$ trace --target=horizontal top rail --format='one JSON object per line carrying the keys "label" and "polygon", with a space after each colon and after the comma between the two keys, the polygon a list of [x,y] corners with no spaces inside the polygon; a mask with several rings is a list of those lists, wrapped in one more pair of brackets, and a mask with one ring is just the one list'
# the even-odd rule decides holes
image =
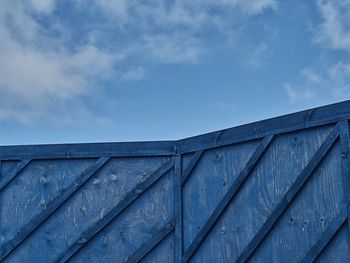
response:
{"label": "horizontal top rail", "polygon": [[127,157],[150,156],[161,156],[174,155],[176,150],[176,141],[151,141],[149,142],[127,142],[105,143],[94,143],[72,144],[56,144],[11,146],[0,146],[0,159],[5,160],[14,160],[26,158],[37,159],[83,158],[110,157]]}
{"label": "horizontal top rail", "polygon": [[342,102],[285,115],[252,123],[221,130],[179,140],[167,141],[131,142],[102,143],[60,144],[9,146],[0,146],[0,160],[16,160],[25,158],[38,159],[69,158],[91,158],[104,156],[109,157],[158,156],[162,156],[188,153],[201,150],[258,139],[273,134],[279,134],[324,125],[332,124],[341,120],[350,119],[350,100]]}

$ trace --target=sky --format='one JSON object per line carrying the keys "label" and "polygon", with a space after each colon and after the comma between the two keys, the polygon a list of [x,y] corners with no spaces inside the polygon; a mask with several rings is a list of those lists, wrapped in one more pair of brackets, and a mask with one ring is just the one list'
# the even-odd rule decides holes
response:
{"label": "sky", "polygon": [[0,145],[166,140],[179,139],[315,107],[350,99],[350,0],[249,0],[173,0],[1,0],[0,5]]}

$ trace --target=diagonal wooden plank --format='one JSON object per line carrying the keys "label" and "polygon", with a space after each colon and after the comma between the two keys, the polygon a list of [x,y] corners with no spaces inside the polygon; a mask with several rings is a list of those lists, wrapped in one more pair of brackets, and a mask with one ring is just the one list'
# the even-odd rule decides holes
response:
{"label": "diagonal wooden plank", "polygon": [[[344,197],[347,208],[348,220],[350,220],[350,166],[350,141],[349,128],[349,124],[348,120],[344,120],[340,122],[340,139],[342,158],[342,173],[344,189]],[[348,224],[349,232],[350,234],[350,224]]]}
{"label": "diagonal wooden plank", "polygon": [[60,207],[90,178],[107,163],[111,159],[108,157],[100,157],[94,164],[89,167],[71,184],[63,190],[61,194],[54,197],[46,203],[46,208],[43,213],[41,213],[32,218],[27,224],[18,231],[16,233],[13,238],[5,243],[1,246],[0,255],[0,260],[4,259],[8,255],[21,243],[36,229],[52,214]]}
{"label": "diagonal wooden plank", "polygon": [[54,262],[65,262],[69,259],[75,254],[86,244],[95,236],[107,226],[111,221],[117,217],[124,211],[140,196],[148,189],[153,185],[165,174],[174,166],[174,162],[173,157],[172,159],[163,164],[163,165],[150,175],[148,176],[146,180],[140,183],[136,186],[115,206],[102,218],[93,226],[89,228],[81,234],[79,238],[72,244],[67,247],[67,249],[60,254]]}
{"label": "diagonal wooden plank", "polygon": [[145,243],[132,255],[128,258],[126,262],[129,263],[135,263],[139,262],[147,255],[163,240],[174,230],[174,226],[173,223],[169,223],[164,227],[157,233],[146,243]]}
{"label": "diagonal wooden plank", "polygon": [[200,151],[196,151],[190,162],[186,168],[182,176],[181,185],[183,186],[186,182],[193,170],[201,158],[204,152],[204,150],[198,150]]}
{"label": "diagonal wooden plank", "polygon": [[319,239],[311,248],[306,254],[301,262],[304,263],[310,263],[314,262],[330,241],[335,235],[341,227],[345,222],[347,217],[347,213],[346,209],[344,209],[340,211],[340,212],[337,216],[324,232]]}
{"label": "diagonal wooden plank", "polygon": [[2,191],[17,175],[30,163],[31,159],[24,159],[22,160],[21,160],[5,175],[0,182],[0,191]]}
{"label": "diagonal wooden plank", "polygon": [[262,139],[260,144],[249,160],[244,168],[240,173],[235,181],[219,204],[209,218],[197,235],[192,243],[187,250],[184,255],[184,262],[188,262],[195,253],[201,244],[208,234],[225,210],[228,205],[238,192],[240,188],[244,183],[254,168],[265,152],[268,147],[271,143],[274,137],[273,135],[268,135]]}
{"label": "diagonal wooden plank", "polygon": [[243,251],[238,258],[237,262],[246,262],[250,258],[273,227],[274,225],[287,208],[294,198],[300,191],[306,182],[310,177],[314,171],[331,148],[337,139],[339,135],[339,129],[338,124],[332,130],[320,147],[306,166],[283,197],[281,201],[273,211],[253,238],[248,245]]}

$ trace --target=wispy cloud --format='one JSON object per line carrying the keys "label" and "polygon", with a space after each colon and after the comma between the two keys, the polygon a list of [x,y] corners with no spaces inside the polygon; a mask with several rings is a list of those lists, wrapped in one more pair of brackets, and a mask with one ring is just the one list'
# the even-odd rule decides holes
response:
{"label": "wispy cloud", "polygon": [[328,84],[332,88],[333,94],[336,98],[341,99],[343,99],[350,98],[350,63],[344,63],[340,61],[329,69],[329,78],[330,80]]}
{"label": "wispy cloud", "polygon": [[140,50],[144,51],[149,57],[157,62],[164,63],[196,63],[200,58],[205,51],[204,47],[203,47],[201,42],[196,38],[190,36],[178,35],[172,35],[161,34],[157,35],[145,36],[142,45],[142,49],[140,46]]}
{"label": "wispy cloud", "polygon": [[248,67],[259,68],[263,63],[266,56],[266,54],[268,51],[268,47],[267,43],[264,42],[260,44],[251,51],[245,62]]}
{"label": "wispy cloud", "polygon": [[318,0],[317,4],[323,20],[316,28],[316,33],[314,37],[315,42],[319,43],[328,48],[344,50],[350,53],[350,0],[334,0],[332,1]]}
{"label": "wispy cloud", "polygon": [[322,77],[316,73],[313,69],[307,68],[302,70],[296,81],[292,83],[288,82],[284,84],[284,88],[288,97],[290,102],[295,103],[302,101],[306,101],[311,100],[317,97],[318,91],[320,88],[320,83],[322,83]]}
{"label": "wispy cloud", "polygon": [[89,114],[80,97],[93,91],[93,87],[100,81],[107,78],[113,73],[114,65],[121,57],[88,44],[79,47],[73,50],[61,45],[60,39],[45,36],[43,27],[35,20],[35,15],[49,15],[53,10],[55,5],[54,1],[33,0],[26,3],[18,1],[2,2],[0,16],[0,119],[7,119],[16,120],[23,123],[29,123],[40,120],[67,122],[86,118]]}
{"label": "wispy cloud", "polygon": [[56,3],[56,0],[30,0],[28,1],[32,8],[38,13],[44,14],[48,14],[52,12],[55,7]]}
{"label": "wispy cloud", "polygon": [[247,2],[242,0],[220,0],[190,1],[184,0],[172,2],[162,1],[96,0],[76,0],[71,3],[70,10],[82,19],[80,23],[69,23],[70,17],[65,16],[64,12],[56,12],[60,8],[69,8],[55,0],[32,0],[28,1],[6,0],[0,2],[0,120],[12,119],[26,124],[40,120],[68,122],[90,118],[91,114],[83,98],[94,94],[104,81],[135,81],[143,78],[146,74],[147,61],[160,64],[183,63],[198,63],[210,49],[206,43],[207,39],[202,32],[209,29],[217,34],[225,34],[237,20],[247,19],[268,9],[274,9],[277,4],[275,0],[256,0]]}
{"label": "wispy cloud", "polygon": [[285,83],[284,86],[284,88],[290,101],[290,102],[294,103],[307,100],[310,100],[316,97],[316,91],[307,87],[301,87],[293,86],[289,83]]}
{"label": "wispy cloud", "polygon": [[298,77],[293,81],[284,83],[284,88],[291,103],[296,103],[304,101],[308,101],[325,97],[335,100],[342,100],[350,98],[350,64],[348,63],[339,62],[333,65],[328,66],[309,68],[303,69]]}
{"label": "wispy cloud", "polygon": [[284,89],[291,102],[297,102],[319,98],[323,96],[327,96],[339,100],[350,98],[350,8],[350,0],[317,0],[316,2],[321,18],[321,22],[314,26],[312,41],[315,44],[323,47],[325,51],[329,53],[341,51],[346,53],[341,60],[335,62],[324,59],[318,65],[310,66],[309,68],[301,70],[300,74],[295,81],[284,83]]}

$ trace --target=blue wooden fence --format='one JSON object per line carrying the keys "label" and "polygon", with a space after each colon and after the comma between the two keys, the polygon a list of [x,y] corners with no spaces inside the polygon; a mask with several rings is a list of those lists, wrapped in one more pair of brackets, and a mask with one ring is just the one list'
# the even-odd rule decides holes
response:
{"label": "blue wooden fence", "polygon": [[350,227],[348,221],[350,213],[350,148],[349,135],[350,101],[339,103],[177,141],[24,146],[0,146],[0,262],[231,262],[350,262]]}

